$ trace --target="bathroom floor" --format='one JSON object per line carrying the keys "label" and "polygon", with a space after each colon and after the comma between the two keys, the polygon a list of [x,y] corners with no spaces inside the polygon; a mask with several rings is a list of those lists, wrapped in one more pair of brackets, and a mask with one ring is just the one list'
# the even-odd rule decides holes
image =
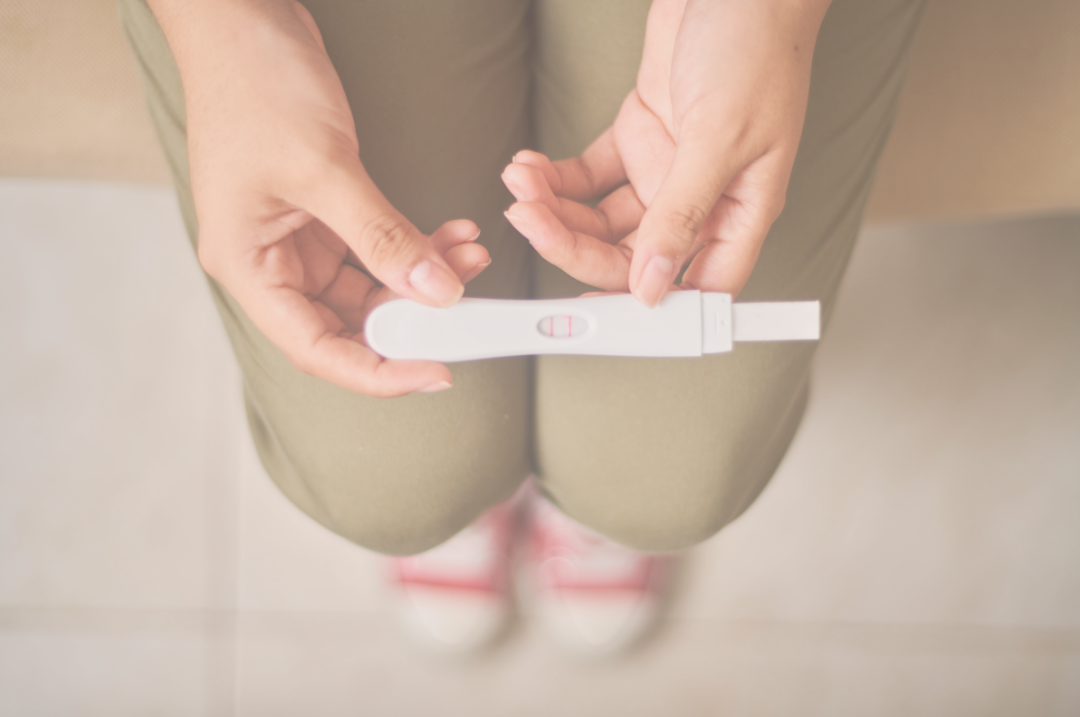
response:
{"label": "bathroom floor", "polygon": [[774,481],[746,515],[686,558],[666,623],[643,649],[611,662],[589,662],[562,654],[524,617],[505,643],[473,662],[447,662],[419,652],[400,638],[380,559],[330,534],[290,505],[262,473],[245,434],[238,376],[168,190],[107,184],[0,179],[0,458],[0,716],[449,715],[491,716],[788,715],[840,717],[1080,715],[1080,216],[868,229],[858,247],[815,369],[813,400],[804,424]]}

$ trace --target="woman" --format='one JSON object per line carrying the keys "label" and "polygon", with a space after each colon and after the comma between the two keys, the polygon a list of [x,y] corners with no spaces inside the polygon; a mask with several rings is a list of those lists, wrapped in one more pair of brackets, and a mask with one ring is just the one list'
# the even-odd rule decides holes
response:
{"label": "woman", "polygon": [[892,121],[922,0],[823,0],[457,0],[440,2],[312,0],[121,0],[126,27],[142,64],[151,109],[172,167],[185,219],[244,375],[248,418],[262,462],[283,492],[315,520],[364,547],[399,556],[437,550],[397,563],[415,614],[438,644],[464,649],[489,639],[507,615],[511,527],[520,511],[505,503],[533,473],[540,494],[528,537],[541,612],[585,650],[625,645],[648,622],[663,561],[652,553],[682,549],[708,538],[746,509],[774,473],[804,413],[813,345],[761,344],[695,360],[564,357],[516,358],[458,364],[383,360],[362,343],[362,320],[374,306],[398,295],[440,307],[469,295],[510,298],[570,296],[593,290],[629,292],[650,307],[677,286],[727,292],[752,300],[820,300],[827,318],[860,223],[873,174]]}

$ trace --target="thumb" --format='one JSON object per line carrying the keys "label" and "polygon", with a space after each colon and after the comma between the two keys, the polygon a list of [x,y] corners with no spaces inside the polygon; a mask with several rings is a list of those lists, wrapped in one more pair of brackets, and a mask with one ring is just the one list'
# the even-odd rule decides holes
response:
{"label": "thumb", "polygon": [[654,306],[661,301],[686,261],[694,252],[698,238],[712,210],[730,181],[740,168],[731,158],[734,153],[715,137],[696,140],[690,138],[678,144],[669,172],[642,218],[630,267],[629,286],[632,294],[646,306]]}
{"label": "thumb", "polygon": [[305,203],[305,208],[333,230],[354,251],[369,273],[398,295],[426,304],[445,307],[454,304],[464,293],[464,285],[424,234],[390,204],[367,174],[358,157],[337,163],[324,172]]}

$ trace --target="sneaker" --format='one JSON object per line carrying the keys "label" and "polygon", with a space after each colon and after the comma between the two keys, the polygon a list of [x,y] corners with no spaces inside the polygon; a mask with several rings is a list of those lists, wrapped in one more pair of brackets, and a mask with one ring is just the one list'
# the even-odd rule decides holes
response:
{"label": "sneaker", "polygon": [[399,588],[401,617],[408,632],[416,641],[435,652],[457,654],[473,652],[493,642],[509,624],[512,613],[511,600],[511,561],[516,505],[512,499],[490,509],[471,525],[440,546],[415,556],[391,559],[395,581]]}
{"label": "sneaker", "polygon": [[661,588],[671,563],[669,556],[642,553],[619,545],[582,526],[563,514],[547,500],[538,497],[533,501],[528,538],[528,572],[525,576],[532,611],[558,642],[577,653],[601,656],[621,652],[632,646],[656,624],[660,611]]}

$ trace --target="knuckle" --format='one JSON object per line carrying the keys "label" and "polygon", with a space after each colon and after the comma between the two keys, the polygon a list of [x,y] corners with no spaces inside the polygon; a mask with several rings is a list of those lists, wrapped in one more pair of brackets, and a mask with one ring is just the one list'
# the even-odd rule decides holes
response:
{"label": "knuckle", "polygon": [[399,262],[409,253],[411,236],[407,228],[403,226],[397,217],[387,214],[380,214],[366,223],[361,230],[359,239],[360,244],[367,256],[365,263],[370,263],[369,268],[385,265],[391,265]]}
{"label": "knuckle", "polygon": [[599,181],[594,172],[591,166],[580,157],[573,158],[574,165],[581,174],[584,179],[590,195],[596,195],[599,191]]}
{"label": "knuckle", "polygon": [[695,204],[674,207],[669,213],[667,218],[669,230],[673,237],[684,243],[688,243],[694,239],[703,227],[708,216],[708,212]]}

